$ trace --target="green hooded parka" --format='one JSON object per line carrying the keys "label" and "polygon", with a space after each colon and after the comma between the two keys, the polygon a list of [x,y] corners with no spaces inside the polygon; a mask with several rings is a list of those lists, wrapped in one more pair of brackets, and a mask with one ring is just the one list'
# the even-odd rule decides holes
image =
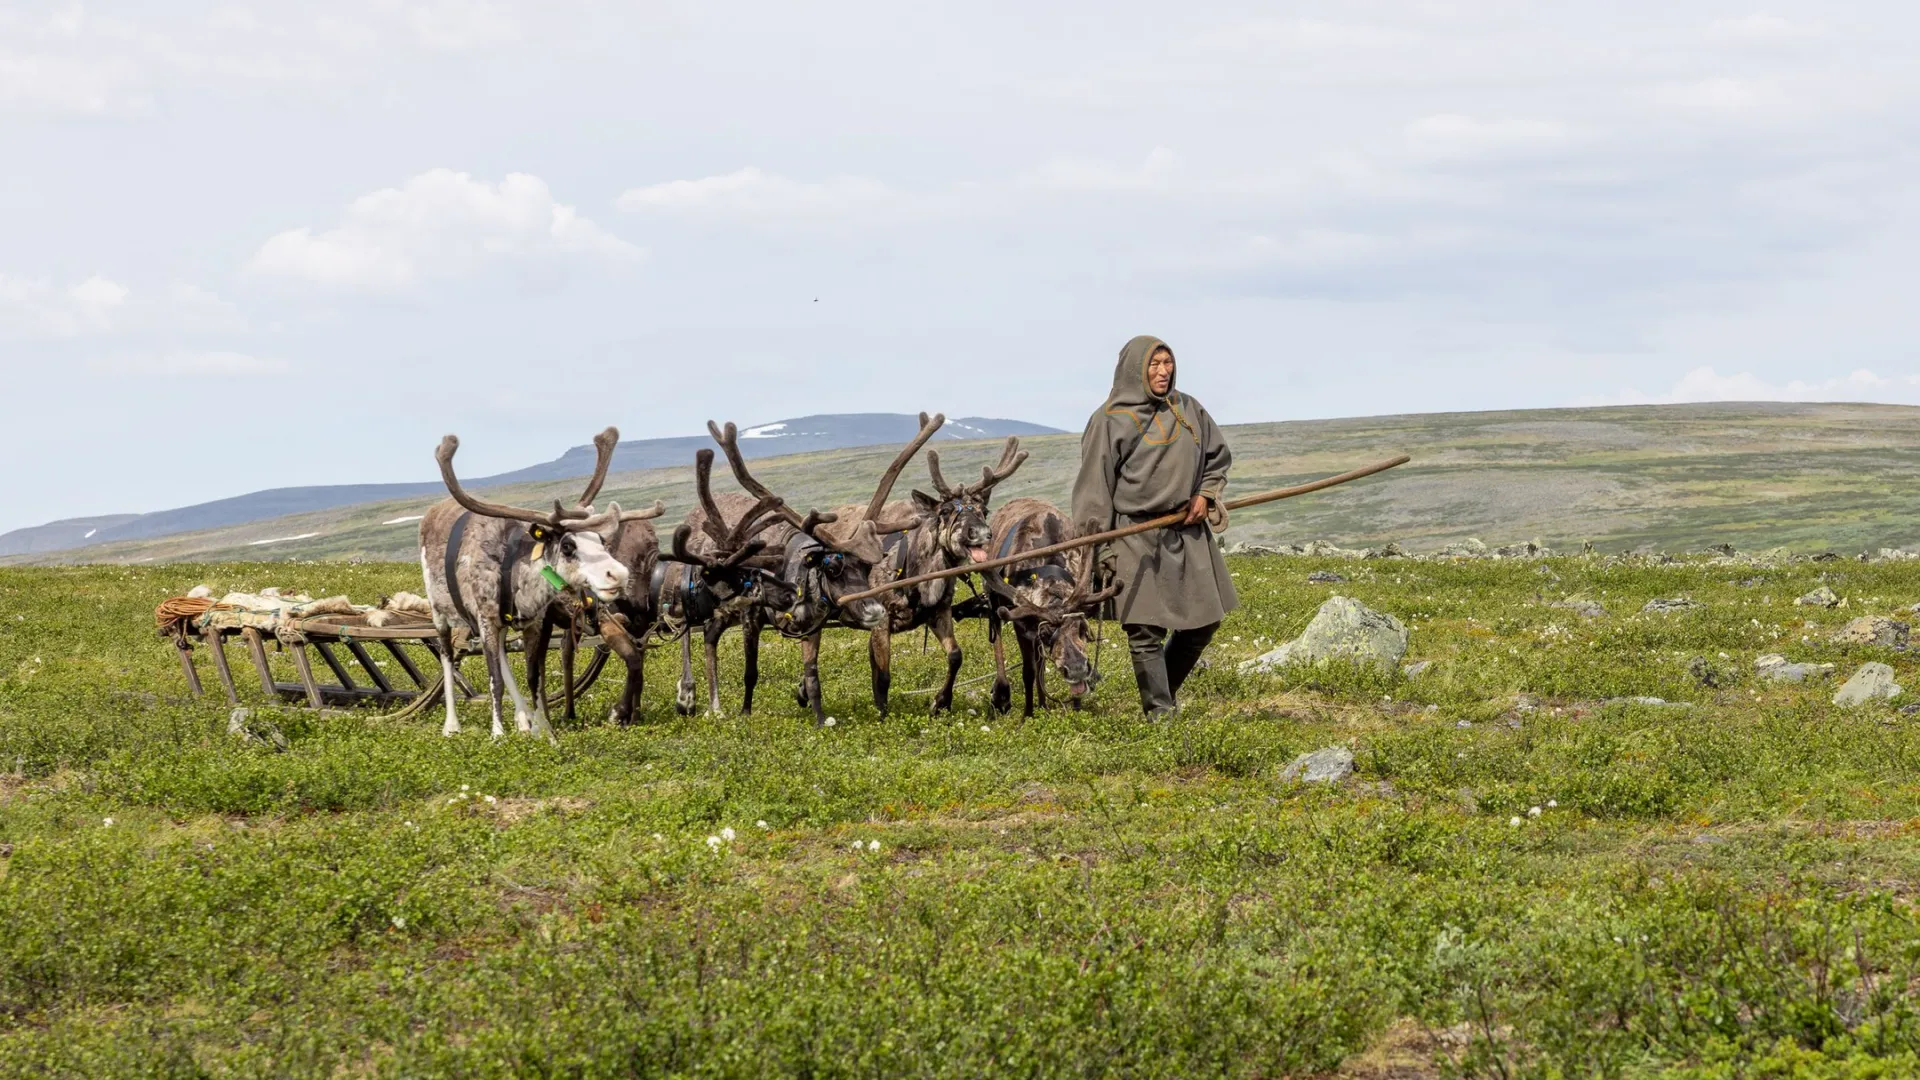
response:
{"label": "green hooded parka", "polygon": [[[1107,530],[1185,509],[1197,493],[1206,496],[1218,520],[1232,454],[1212,419],[1199,402],[1170,386],[1165,397],[1151,393],[1146,374],[1148,360],[1165,342],[1145,334],[1131,340],[1120,353],[1110,395],[1083,432],[1082,459],[1072,498],[1073,520],[1081,535]],[[1151,531],[1118,540],[1112,545],[1123,590],[1117,600],[1119,621],[1179,630],[1214,625],[1238,605],[1228,570],[1208,522]]]}

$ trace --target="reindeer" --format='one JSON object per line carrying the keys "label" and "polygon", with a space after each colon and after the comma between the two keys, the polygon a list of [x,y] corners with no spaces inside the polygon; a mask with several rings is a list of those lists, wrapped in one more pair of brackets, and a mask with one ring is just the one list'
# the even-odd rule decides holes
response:
{"label": "reindeer", "polygon": [[[872,568],[872,585],[986,560],[991,536],[987,507],[992,490],[1014,473],[1027,458],[1016,438],[1007,438],[998,465],[983,468],[980,482],[951,487],[942,475],[937,451],[928,451],[929,472],[938,497],[914,490],[912,496],[913,526],[888,535],[884,545],[884,558]],[[888,610],[888,623],[870,636],[873,701],[883,716],[888,710],[891,635],[928,626],[947,654],[947,674],[930,707],[935,715],[951,710],[954,684],[963,660],[954,627],[953,608],[955,585],[951,578],[886,593],[882,599]],[[922,442],[944,421],[938,416],[929,425],[923,413]]]}
{"label": "reindeer", "polygon": [[[664,507],[623,513],[616,503],[597,515],[585,502],[569,510],[556,499],[551,513],[484,501],[464,491],[451,465],[460,440],[447,434],[435,454],[451,499],[431,506],[420,523],[421,555],[425,590],[433,606],[447,710],[443,733],[451,736],[461,731],[456,708],[453,630],[456,620],[471,628],[486,659],[490,683],[492,734],[503,737],[502,692],[512,692],[517,730],[555,740],[544,706],[544,660],[551,630],[549,611],[559,593],[571,587],[610,603],[620,597],[630,576],[627,567],[609,553],[608,546],[618,546],[623,523],[657,517]],[[506,630],[523,629],[530,705],[512,679],[505,653]],[[594,440],[599,457],[588,494],[597,494],[619,433],[611,427]]]}
{"label": "reindeer", "polygon": [[[769,547],[781,549],[783,578],[794,585],[797,595],[791,607],[765,611],[763,617],[745,623],[747,660],[745,710],[750,712],[757,675],[757,642],[762,620],[783,635],[802,641],[802,678],[795,697],[803,708],[812,708],[817,724],[825,721],[817,661],[824,629],[834,625],[872,632],[885,632],[888,612],[881,600],[872,597],[843,606],[839,598],[871,587],[875,567],[887,559],[881,536],[911,528],[919,521],[909,513],[888,519],[887,498],[901,471],[944,421],[921,414],[921,430],[890,464],[866,507],[848,507],[849,515],[811,511],[803,517],[782,502],[778,510],[786,524],[768,533]],[[730,422],[723,428],[709,421],[709,432],[723,450],[741,488],[765,500],[773,494],[751,474],[739,449],[737,428]]]}
{"label": "reindeer", "polygon": [[797,601],[798,591],[779,571],[781,555],[764,533],[782,535],[789,530],[784,501],[765,491],[756,498],[726,492],[716,497],[711,490],[712,449],[703,448],[696,453],[696,488],[699,504],[673,535],[673,559],[681,565],[656,575],[657,606],[669,619],[683,624],[681,677],[676,696],[676,708],[685,716],[694,711],[695,687],[692,666],[692,627],[698,623],[702,630],[709,690],[709,715],[721,715],[718,670],[718,645],[727,628],[739,622],[746,636],[746,694],[742,712],[750,713],[758,669],[758,636],[764,612],[789,610]]}
{"label": "reindeer", "polygon": [[[1121,588],[1117,582],[1098,592],[1090,590],[1093,577],[1092,548],[1084,548],[987,572],[989,635],[994,650],[995,672],[992,706],[1003,715],[1011,709],[1011,687],[1006,675],[1002,622],[1011,622],[1020,648],[1025,701],[1023,716],[1032,717],[1037,696],[1041,708],[1047,707],[1044,665],[1049,658],[1068,682],[1073,706],[1079,708],[1095,677],[1086,651],[1086,619]],[[990,531],[998,546],[993,558],[1005,558],[1066,541],[1072,532],[1066,516],[1052,504],[1033,498],[1015,498],[993,514]]]}
{"label": "reindeer", "polygon": [[[628,570],[628,577],[618,597],[602,603],[590,589],[569,588],[549,610],[549,623],[561,632],[565,720],[576,719],[573,696],[576,631],[581,622],[599,632],[604,643],[620,658],[627,673],[623,692],[609,713],[609,721],[621,725],[631,724],[644,684],[644,642],[658,612],[647,587],[660,557],[658,537],[649,519],[664,513],[663,503],[645,512],[627,514],[616,538],[605,541],[608,554]],[[604,484],[618,437],[617,429],[610,428],[595,437],[596,469],[575,505],[589,509]]]}

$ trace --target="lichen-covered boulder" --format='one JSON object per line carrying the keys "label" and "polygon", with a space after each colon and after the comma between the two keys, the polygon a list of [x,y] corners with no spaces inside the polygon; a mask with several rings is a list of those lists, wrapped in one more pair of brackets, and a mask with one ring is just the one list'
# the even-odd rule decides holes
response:
{"label": "lichen-covered boulder", "polygon": [[1836,670],[1835,664],[1791,663],[1781,654],[1769,654],[1758,658],[1755,662],[1756,673],[1762,680],[1777,682],[1801,683],[1811,679],[1821,679],[1831,676]]}
{"label": "lichen-covered boulder", "polygon": [[1909,643],[1910,625],[1884,616],[1870,615],[1853,619],[1831,637],[1832,643],[1847,645],[1873,645],[1887,647],[1903,647]]}
{"label": "lichen-covered boulder", "polygon": [[1642,613],[1653,614],[1669,614],[1702,608],[1707,605],[1689,598],[1681,597],[1677,598],[1658,598],[1648,601],[1642,608]]}
{"label": "lichen-covered boulder", "polygon": [[1895,682],[1893,669],[1884,663],[1870,662],[1863,665],[1834,695],[1833,702],[1837,706],[1854,707],[1870,701],[1891,699],[1900,695],[1903,689]]}
{"label": "lichen-covered boulder", "polygon": [[1355,760],[1352,751],[1339,745],[1300,755],[1280,772],[1279,779],[1284,782],[1331,783],[1340,781],[1353,773]]}
{"label": "lichen-covered boulder", "polygon": [[1829,587],[1823,584],[1806,594],[1793,601],[1796,606],[1811,606],[1825,608],[1833,608],[1839,606],[1842,602],[1841,598]]}
{"label": "lichen-covered boulder", "polygon": [[1297,639],[1242,664],[1239,670],[1255,673],[1269,671],[1289,663],[1319,664],[1337,659],[1375,665],[1386,671],[1394,670],[1407,652],[1409,633],[1407,627],[1393,616],[1375,611],[1352,599],[1335,595],[1322,604],[1314,618]]}

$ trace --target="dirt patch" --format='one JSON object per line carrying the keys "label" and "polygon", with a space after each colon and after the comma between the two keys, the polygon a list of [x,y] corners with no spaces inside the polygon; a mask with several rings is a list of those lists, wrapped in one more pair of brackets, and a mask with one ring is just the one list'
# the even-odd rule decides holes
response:
{"label": "dirt patch", "polygon": [[1368,1050],[1347,1060],[1335,1071],[1325,1076],[1325,1080],[1432,1080],[1443,1075],[1438,1063],[1442,1060],[1457,1060],[1459,1053],[1469,1044],[1470,1036],[1464,1027],[1436,1030],[1404,1017],[1389,1027]]}
{"label": "dirt patch", "polygon": [[590,800],[576,796],[554,796],[542,798],[502,798],[491,808],[497,820],[504,825],[512,825],[542,812],[555,811],[566,813],[580,813],[593,806]]}

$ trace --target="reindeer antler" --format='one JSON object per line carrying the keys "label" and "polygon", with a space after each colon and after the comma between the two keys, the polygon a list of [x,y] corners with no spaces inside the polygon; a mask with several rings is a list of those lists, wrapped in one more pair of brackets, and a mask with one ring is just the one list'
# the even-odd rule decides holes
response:
{"label": "reindeer antler", "polygon": [[918,433],[896,457],[882,476],[868,505],[866,513],[866,522],[878,522],[880,514],[900,473],[912,458],[939,429],[945,422],[944,414],[934,414],[931,418],[923,411],[919,416],[920,428]]}
{"label": "reindeer antler", "polygon": [[623,522],[654,519],[663,515],[666,509],[664,502],[657,500],[652,507],[640,510],[623,512],[620,518]]}
{"label": "reindeer antler", "polygon": [[712,541],[724,551],[727,547],[728,535],[721,510],[712,495],[710,485],[713,450],[702,447],[696,453],[696,489],[701,508],[704,512],[701,524],[703,530]]}
{"label": "reindeer antler", "polygon": [[593,439],[596,455],[596,467],[585,489],[575,505],[583,508],[590,506],[598,495],[607,477],[619,436],[618,428],[609,426]]}
{"label": "reindeer antler", "polygon": [[[711,436],[723,449],[737,482],[748,492],[762,499],[773,498],[781,504],[778,510],[782,517],[797,526],[803,525],[802,517],[774,495],[765,485],[752,476],[738,447],[738,432],[735,424],[729,420],[723,429],[710,420],[707,425]],[[703,449],[703,453],[712,453]]]}
{"label": "reindeer antler", "polygon": [[1002,455],[998,465],[991,467],[982,467],[982,480],[976,485],[971,485],[969,489],[972,494],[983,497],[997,485],[1011,476],[1028,458],[1028,452],[1019,449],[1019,439],[1011,436],[1005,442]]}
{"label": "reindeer antler", "polygon": [[938,452],[930,449],[927,453],[927,459],[931,480],[939,496],[943,499],[952,497],[955,493],[945,480],[940,467]]}
{"label": "reindeer antler", "polygon": [[565,509],[557,499],[551,514],[526,508],[482,500],[465,491],[454,472],[452,461],[460,443],[457,435],[449,434],[444,437],[436,450],[435,456],[444,482],[455,501],[471,512],[485,516],[514,520],[564,529],[580,529],[579,521],[589,516],[584,509]]}

